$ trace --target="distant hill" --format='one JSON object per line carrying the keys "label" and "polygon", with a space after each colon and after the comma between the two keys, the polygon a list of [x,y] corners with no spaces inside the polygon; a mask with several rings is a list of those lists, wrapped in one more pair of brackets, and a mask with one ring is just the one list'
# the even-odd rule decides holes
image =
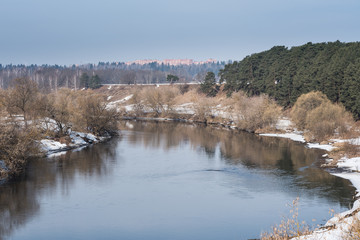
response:
{"label": "distant hill", "polygon": [[82,74],[85,73],[90,76],[97,75],[99,76],[101,84],[120,84],[161,83],[166,82],[166,78],[169,73],[178,76],[181,82],[202,81],[207,71],[211,71],[217,73],[225,66],[225,62],[221,62],[210,60],[202,62],[198,62],[190,60],[172,60],[158,61],[157,60],[145,62],[141,61],[138,63],[110,62],[100,62],[97,64],[90,64],[66,66],[52,65],[10,65],[2,66],[0,63],[0,88],[7,88],[13,79],[23,77],[28,77],[37,83],[40,88],[50,91],[60,87],[77,88],[83,87],[80,80]]}
{"label": "distant hill", "polygon": [[293,47],[289,49],[283,46],[276,46],[267,51],[262,52],[250,55],[240,61],[236,61],[231,64],[227,64],[224,69],[220,71],[220,81],[226,82],[224,88],[229,94],[234,91],[242,90],[246,91],[249,95],[257,95],[261,93],[265,93],[276,99],[282,106],[287,107],[292,106],[296,100],[301,94],[313,91],[320,91],[327,95],[329,99],[335,102],[340,102],[345,106],[347,110],[351,111],[356,119],[360,119],[360,42],[344,43],[337,41],[336,42],[318,43],[314,44],[310,42],[301,46]]}

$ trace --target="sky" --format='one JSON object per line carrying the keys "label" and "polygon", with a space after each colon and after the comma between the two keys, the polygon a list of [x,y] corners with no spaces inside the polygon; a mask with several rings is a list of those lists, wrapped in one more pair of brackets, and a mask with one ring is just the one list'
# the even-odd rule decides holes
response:
{"label": "sky", "polygon": [[348,42],[360,41],[360,0],[209,0],[97,0],[0,0],[0,64],[55,64],[64,65],[106,62],[123,62],[141,59],[184,59],[205,60],[209,58],[220,60],[240,60],[250,54],[263,51],[279,45],[290,47],[310,43],[335,41]]}

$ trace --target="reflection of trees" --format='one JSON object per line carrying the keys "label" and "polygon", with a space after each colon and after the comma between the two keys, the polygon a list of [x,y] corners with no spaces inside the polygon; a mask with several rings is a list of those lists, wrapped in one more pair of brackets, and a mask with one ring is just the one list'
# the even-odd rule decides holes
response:
{"label": "reflection of trees", "polygon": [[28,184],[24,182],[19,183],[14,186],[9,186],[5,185],[0,187],[0,240],[9,235],[16,229],[24,224],[36,214],[39,210],[39,204],[36,199],[36,195],[35,192],[27,188]]}
{"label": "reflection of trees", "polygon": [[[288,176],[294,176],[294,180],[293,184],[304,189],[320,189],[315,195],[325,197],[330,200],[338,202],[347,207],[352,200],[353,194],[355,189],[351,187],[349,181],[336,177],[317,167],[316,164],[319,164],[320,158],[323,151],[305,148],[303,144],[294,142],[288,139],[264,137],[259,136],[242,132],[227,131],[223,129],[216,129],[212,127],[189,125],[178,123],[165,123],[143,122],[131,122],[134,126],[134,132],[131,132],[129,137],[134,144],[142,144],[145,146],[161,148],[166,150],[180,145],[189,142],[193,148],[205,154],[211,158],[214,157],[216,150],[219,147],[222,160],[231,165],[236,165],[240,164],[249,168],[274,170],[269,172],[277,175]],[[316,191],[309,191],[310,195]],[[142,134],[138,134],[139,130]]]}
{"label": "reflection of trees", "polygon": [[112,169],[111,165],[115,159],[115,153],[117,141],[112,141],[105,143],[92,146],[77,152],[68,152],[58,157],[47,159],[41,159],[35,160],[29,164],[29,168],[25,176],[18,181],[0,185],[0,239],[4,238],[23,225],[38,213],[40,209],[40,205],[38,201],[39,197],[43,194],[50,194],[58,188],[66,192],[74,182],[75,176],[79,174],[85,176],[102,178],[107,175]]}

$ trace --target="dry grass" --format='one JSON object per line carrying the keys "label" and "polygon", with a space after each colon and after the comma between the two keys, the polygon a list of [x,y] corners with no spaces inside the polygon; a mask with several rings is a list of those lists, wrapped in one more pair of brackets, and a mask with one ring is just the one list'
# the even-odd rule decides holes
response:
{"label": "dry grass", "polygon": [[333,145],[336,147],[336,148],[329,153],[329,157],[334,160],[334,164],[340,159],[343,157],[346,157],[351,158],[360,156],[360,146],[354,143],[348,142],[343,142],[341,143],[337,143]]}
{"label": "dry grass", "polygon": [[185,93],[181,95],[176,96],[176,98],[174,100],[176,105],[180,105],[182,104],[196,102],[199,96],[201,96],[197,91],[197,89],[193,88],[191,89]]}
{"label": "dry grass", "polygon": [[136,116],[140,116],[144,114],[145,110],[145,106],[144,101],[140,92],[141,91],[133,91],[133,95],[131,99],[130,100],[130,104],[134,105],[133,106],[133,111],[135,115]]}
{"label": "dry grass", "polygon": [[292,238],[301,236],[306,235],[310,233],[309,227],[308,226],[304,221],[300,222],[298,218],[298,214],[299,210],[298,206],[299,198],[298,198],[294,200],[290,206],[291,207],[290,212],[291,217],[285,218],[283,219],[280,224],[273,227],[272,228],[272,232],[266,232],[261,235],[261,240],[287,240]]}
{"label": "dry grass", "polygon": [[358,216],[354,216],[354,218],[352,222],[349,226],[349,229],[346,231],[345,232],[344,240],[359,240],[360,238],[360,220]]}

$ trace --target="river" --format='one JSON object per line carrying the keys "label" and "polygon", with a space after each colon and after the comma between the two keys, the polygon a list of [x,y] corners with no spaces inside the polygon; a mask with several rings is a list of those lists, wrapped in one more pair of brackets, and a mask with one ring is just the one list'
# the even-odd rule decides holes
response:
{"label": "river", "polygon": [[273,224],[279,223],[284,216],[288,216],[290,208],[286,206],[299,196],[299,219],[304,220],[311,225],[323,224],[331,216],[329,210],[340,212],[349,209],[352,203],[355,190],[349,181],[333,176],[319,168],[323,151],[314,149],[307,149],[303,144],[284,139],[265,137],[210,127],[176,123],[124,122],[122,126],[121,135],[107,142],[94,145],[81,150],[68,152],[59,156],[35,160],[30,163],[26,173],[19,180],[0,185],[0,239],[157,239],[242,239],[259,238],[261,232],[269,230]]}

